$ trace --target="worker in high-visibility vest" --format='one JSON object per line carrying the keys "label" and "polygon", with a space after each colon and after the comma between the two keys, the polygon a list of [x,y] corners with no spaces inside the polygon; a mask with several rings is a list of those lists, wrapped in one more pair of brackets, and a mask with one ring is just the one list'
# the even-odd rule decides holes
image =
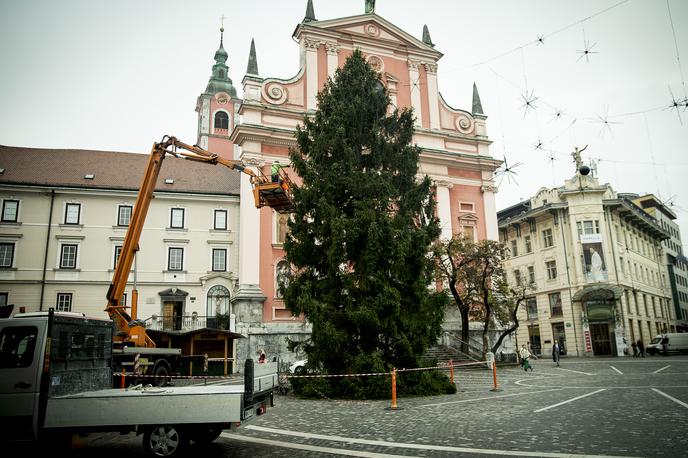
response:
{"label": "worker in high-visibility vest", "polygon": [[271,169],[272,183],[278,183],[281,181],[279,175],[279,171],[283,166],[278,162],[280,161],[276,161],[272,164]]}

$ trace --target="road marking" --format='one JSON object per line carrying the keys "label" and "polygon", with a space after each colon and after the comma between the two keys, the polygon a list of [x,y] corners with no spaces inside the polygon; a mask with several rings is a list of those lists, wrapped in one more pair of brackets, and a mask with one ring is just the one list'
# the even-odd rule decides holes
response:
{"label": "road marking", "polygon": [[251,437],[232,433],[223,432],[221,436],[229,439],[247,442],[258,443],[278,447],[309,451],[342,455],[369,458],[402,457],[406,455],[394,455],[354,450],[339,449],[328,447],[324,447],[288,442],[277,441],[268,439]]}
{"label": "road marking", "polygon": [[605,389],[599,389],[599,390],[583,395],[573,398],[569,400],[565,401],[546,407],[539,409],[534,411],[534,413],[538,413],[569,403],[595,394],[607,390]]}
{"label": "road marking", "polygon": [[433,407],[437,406],[454,404],[494,399],[503,398],[526,395],[545,392],[561,390],[563,388],[555,388],[551,389],[526,392],[512,394],[491,396],[454,401],[430,404],[426,404],[417,406],[415,407]]}
{"label": "road marking", "polygon": [[666,366],[661,368],[653,372],[655,374],[660,372],[670,367],[670,365],[668,365]]}
{"label": "road marking", "polygon": [[669,399],[675,402],[684,407],[688,408],[688,404],[685,403],[661,391],[655,388],[652,388],[652,390]]}
{"label": "road marking", "polygon": [[[357,444],[379,446],[394,448],[403,448],[421,450],[426,450],[494,455],[507,456],[527,456],[555,458],[571,458],[575,457],[598,458],[611,458],[611,456],[601,455],[579,455],[568,453],[523,451],[469,448],[465,447],[444,446],[427,444],[404,443],[352,438],[347,437],[300,432],[263,427],[253,425],[249,425],[244,428],[247,429],[262,432],[278,434],[309,439],[325,440],[337,442],[344,442],[352,444]],[[222,433],[222,436],[234,438],[236,435],[239,441],[247,437],[228,433]],[[254,441],[260,443],[266,442],[263,438],[255,438]],[[333,449],[337,453],[347,452],[347,450]],[[391,455],[377,455],[380,456],[393,456]],[[274,441],[275,443],[280,444],[280,442]],[[292,442],[287,444],[294,445]]]}
{"label": "road marking", "polygon": [[559,370],[569,371],[571,372],[578,373],[590,376],[596,375],[591,373],[586,372],[569,369],[563,368],[560,367]]}
{"label": "road marking", "polygon": [[623,375],[623,372],[622,372],[615,367],[610,365],[611,368],[619,374]]}

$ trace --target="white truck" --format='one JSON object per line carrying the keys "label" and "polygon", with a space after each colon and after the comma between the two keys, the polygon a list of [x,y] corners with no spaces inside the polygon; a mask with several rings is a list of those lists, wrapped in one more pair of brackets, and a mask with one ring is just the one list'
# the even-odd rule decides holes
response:
{"label": "white truck", "polygon": [[245,362],[244,384],[203,386],[153,387],[134,389],[113,389],[112,352],[113,323],[109,320],[88,318],[80,314],[51,311],[21,314],[9,319],[0,319],[0,441],[41,440],[50,445],[54,440],[63,443],[73,435],[108,431],[143,434],[143,447],[150,456],[176,456],[189,446],[190,441],[207,442],[215,440],[224,429],[234,429],[252,418],[264,414],[273,404],[273,389],[278,384],[276,363],[254,364],[251,359]]}

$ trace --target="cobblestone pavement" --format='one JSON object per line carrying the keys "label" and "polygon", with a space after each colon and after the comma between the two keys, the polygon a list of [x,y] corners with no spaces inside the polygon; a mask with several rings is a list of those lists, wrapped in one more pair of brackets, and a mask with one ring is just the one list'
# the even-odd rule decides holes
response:
{"label": "cobblestone pavement", "polygon": [[[391,456],[462,457],[491,455],[568,457],[580,455],[654,457],[676,457],[688,455],[688,357],[657,357],[641,359],[625,358],[596,359],[563,358],[560,367],[545,359],[534,361],[534,371],[527,373],[516,367],[498,369],[499,392],[492,392],[492,373],[486,370],[459,370],[456,375],[458,394],[433,397],[399,398],[399,410],[389,410],[390,401],[301,400],[291,396],[277,396],[275,408],[236,432],[226,432],[213,443],[203,447],[192,445],[191,456],[215,457],[350,456]],[[74,456],[121,457],[123,452],[132,457],[143,456],[139,438],[133,435],[99,434],[81,440],[80,447],[72,451]]]}

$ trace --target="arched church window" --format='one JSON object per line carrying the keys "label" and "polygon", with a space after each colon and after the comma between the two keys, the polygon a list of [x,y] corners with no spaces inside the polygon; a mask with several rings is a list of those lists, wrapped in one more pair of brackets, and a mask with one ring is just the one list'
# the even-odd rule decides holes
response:
{"label": "arched church window", "polygon": [[219,129],[228,129],[229,127],[229,117],[227,113],[222,111],[218,111],[215,115],[214,120],[214,128]]}
{"label": "arched church window", "polygon": [[212,318],[216,317],[218,315],[222,315],[229,314],[230,310],[230,293],[228,289],[221,285],[217,285],[210,288],[207,295],[207,317]]}

